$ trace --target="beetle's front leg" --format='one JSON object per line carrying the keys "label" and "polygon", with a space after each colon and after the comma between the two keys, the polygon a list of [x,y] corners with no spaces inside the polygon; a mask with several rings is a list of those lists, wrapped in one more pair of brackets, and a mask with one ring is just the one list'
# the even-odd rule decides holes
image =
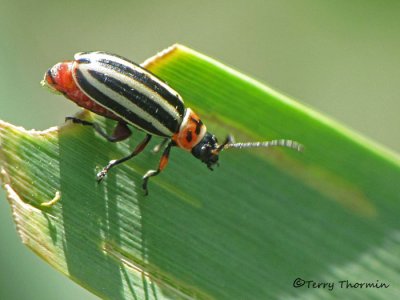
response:
{"label": "beetle's front leg", "polygon": [[165,148],[160,160],[159,165],[157,170],[149,170],[143,177],[143,181],[142,188],[144,189],[145,195],[148,195],[148,191],[147,187],[148,181],[150,177],[158,175],[167,165],[168,164],[169,156],[171,148],[174,144],[174,142],[170,142],[166,148]]}
{"label": "beetle's front leg", "polygon": [[161,150],[170,139],[171,138],[164,138],[162,142],[158,144],[152,149],[152,153],[156,154],[157,153]]}
{"label": "beetle's front leg", "polygon": [[139,153],[143,151],[151,139],[152,136],[148,133],[145,138],[139,143],[131,154],[127,156],[117,160],[111,160],[108,165],[101,170],[97,175],[97,182],[101,182],[111,168],[128,160],[139,154]]}
{"label": "beetle's front leg", "polygon": [[107,134],[100,126],[98,123],[92,122],[91,122],[74,117],[66,117],[66,121],[70,120],[71,121],[76,124],[80,124],[85,126],[89,126],[93,127],[96,132],[106,139],[111,142],[118,142],[126,139],[131,135],[131,131],[130,130],[125,122],[119,121],[117,125],[114,130],[112,135]]}

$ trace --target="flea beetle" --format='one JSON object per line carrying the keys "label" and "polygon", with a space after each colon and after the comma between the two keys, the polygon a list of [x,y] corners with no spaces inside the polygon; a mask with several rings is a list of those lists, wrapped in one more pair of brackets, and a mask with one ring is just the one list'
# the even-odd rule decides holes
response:
{"label": "flea beetle", "polygon": [[147,196],[148,192],[147,186],[149,178],[158,175],[167,165],[171,148],[176,146],[192,153],[193,156],[205,163],[210,170],[218,161],[220,151],[231,148],[242,148],[280,146],[287,147],[300,151],[303,145],[291,140],[275,140],[263,142],[243,143],[234,143],[229,135],[221,145],[215,136],[207,131],[206,127],[196,113],[184,106],[184,102],[179,94],[155,75],[136,64],[120,56],[104,52],[80,52],[74,56],[74,60],[60,62],[49,69],[45,74],[43,84],[60,93],[80,106],[97,114],[118,121],[113,133],[109,135],[96,123],[73,117],[65,118],[75,123],[90,126],[99,134],[111,142],[121,141],[129,137],[131,132],[127,124],[146,132],[146,136],[128,156],[115,160],[111,160],[97,175],[98,183],[102,180],[111,168],[132,158],[142,152],[151,139],[152,135],[164,137],[164,141],[156,149],[164,148],[157,170],[149,170],[143,177],[143,188]]}

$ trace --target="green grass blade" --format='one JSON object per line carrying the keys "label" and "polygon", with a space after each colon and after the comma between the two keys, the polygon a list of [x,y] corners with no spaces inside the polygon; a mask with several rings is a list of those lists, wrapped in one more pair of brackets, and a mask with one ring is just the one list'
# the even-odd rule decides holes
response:
{"label": "green grass blade", "polygon": [[[168,169],[149,183],[150,195],[144,198],[141,188],[141,175],[158,164],[158,157],[147,151],[124,165],[113,170],[101,185],[96,184],[95,175],[108,161],[126,155],[144,135],[136,132],[130,141],[116,144],[106,142],[89,128],[70,124],[44,132],[29,132],[5,123],[0,123],[0,162],[2,178],[21,240],[45,260],[66,275],[99,296],[112,299],[344,299],[392,299],[399,294],[398,279],[400,241],[398,212],[400,208],[400,160],[397,155],[365,139],[336,123],[245,76],[211,59],[182,46],[175,46],[146,62],[148,68],[165,80],[183,96],[186,104],[201,115],[209,130],[222,139],[229,133],[234,134],[237,141],[268,140],[278,138],[294,139],[306,145],[303,154],[289,149],[226,150],[220,157],[221,167],[211,172],[191,155],[173,148]],[[334,291],[321,288],[293,288],[293,281],[298,277],[319,282],[335,282]],[[339,280],[354,282],[390,283],[390,288],[341,288]],[[108,130],[112,130],[113,122],[85,113],[83,117],[101,122]],[[61,199],[50,208],[40,204],[53,200],[58,191]]]}

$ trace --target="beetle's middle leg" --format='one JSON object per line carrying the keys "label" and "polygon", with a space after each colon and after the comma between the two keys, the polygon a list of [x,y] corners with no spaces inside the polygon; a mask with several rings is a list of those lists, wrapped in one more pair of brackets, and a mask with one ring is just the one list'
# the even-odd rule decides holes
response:
{"label": "beetle's middle leg", "polygon": [[108,165],[101,170],[97,175],[97,182],[101,182],[111,168],[128,160],[139,154],[139,153],[143,151],[151,139],[152,136],[148,133],[145,138],[138,144],[132,153],[127,156],[117,160],[111,160]]}
{"label": "beetle's middle leg", "polygon": [[74,117],[66,117],[66,121],[69,120],[76,124],[79,124],[93,127],[96,132],[106,139],[111,142],[118,142],[126,139],[131,135],[131,131],[130,130],[125,122],[119,121],[112,134],[112,135],[107,134],[101,127],[98,123],[92,122],[91,122]]}

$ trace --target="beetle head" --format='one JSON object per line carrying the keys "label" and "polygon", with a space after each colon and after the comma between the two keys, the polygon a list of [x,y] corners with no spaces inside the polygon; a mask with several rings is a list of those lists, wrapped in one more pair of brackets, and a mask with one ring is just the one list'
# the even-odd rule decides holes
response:
{"label": "beetle head", "polygon": [[223,150],[225,146],[230,140],[227,139],[223,144],[219,145],[216,136],[208,132],[207,132],[202,139],[191,151],[192,154],[206,164],[209,169],[212,170],[213,165],[218,164],[219,157],[219,153]]}

